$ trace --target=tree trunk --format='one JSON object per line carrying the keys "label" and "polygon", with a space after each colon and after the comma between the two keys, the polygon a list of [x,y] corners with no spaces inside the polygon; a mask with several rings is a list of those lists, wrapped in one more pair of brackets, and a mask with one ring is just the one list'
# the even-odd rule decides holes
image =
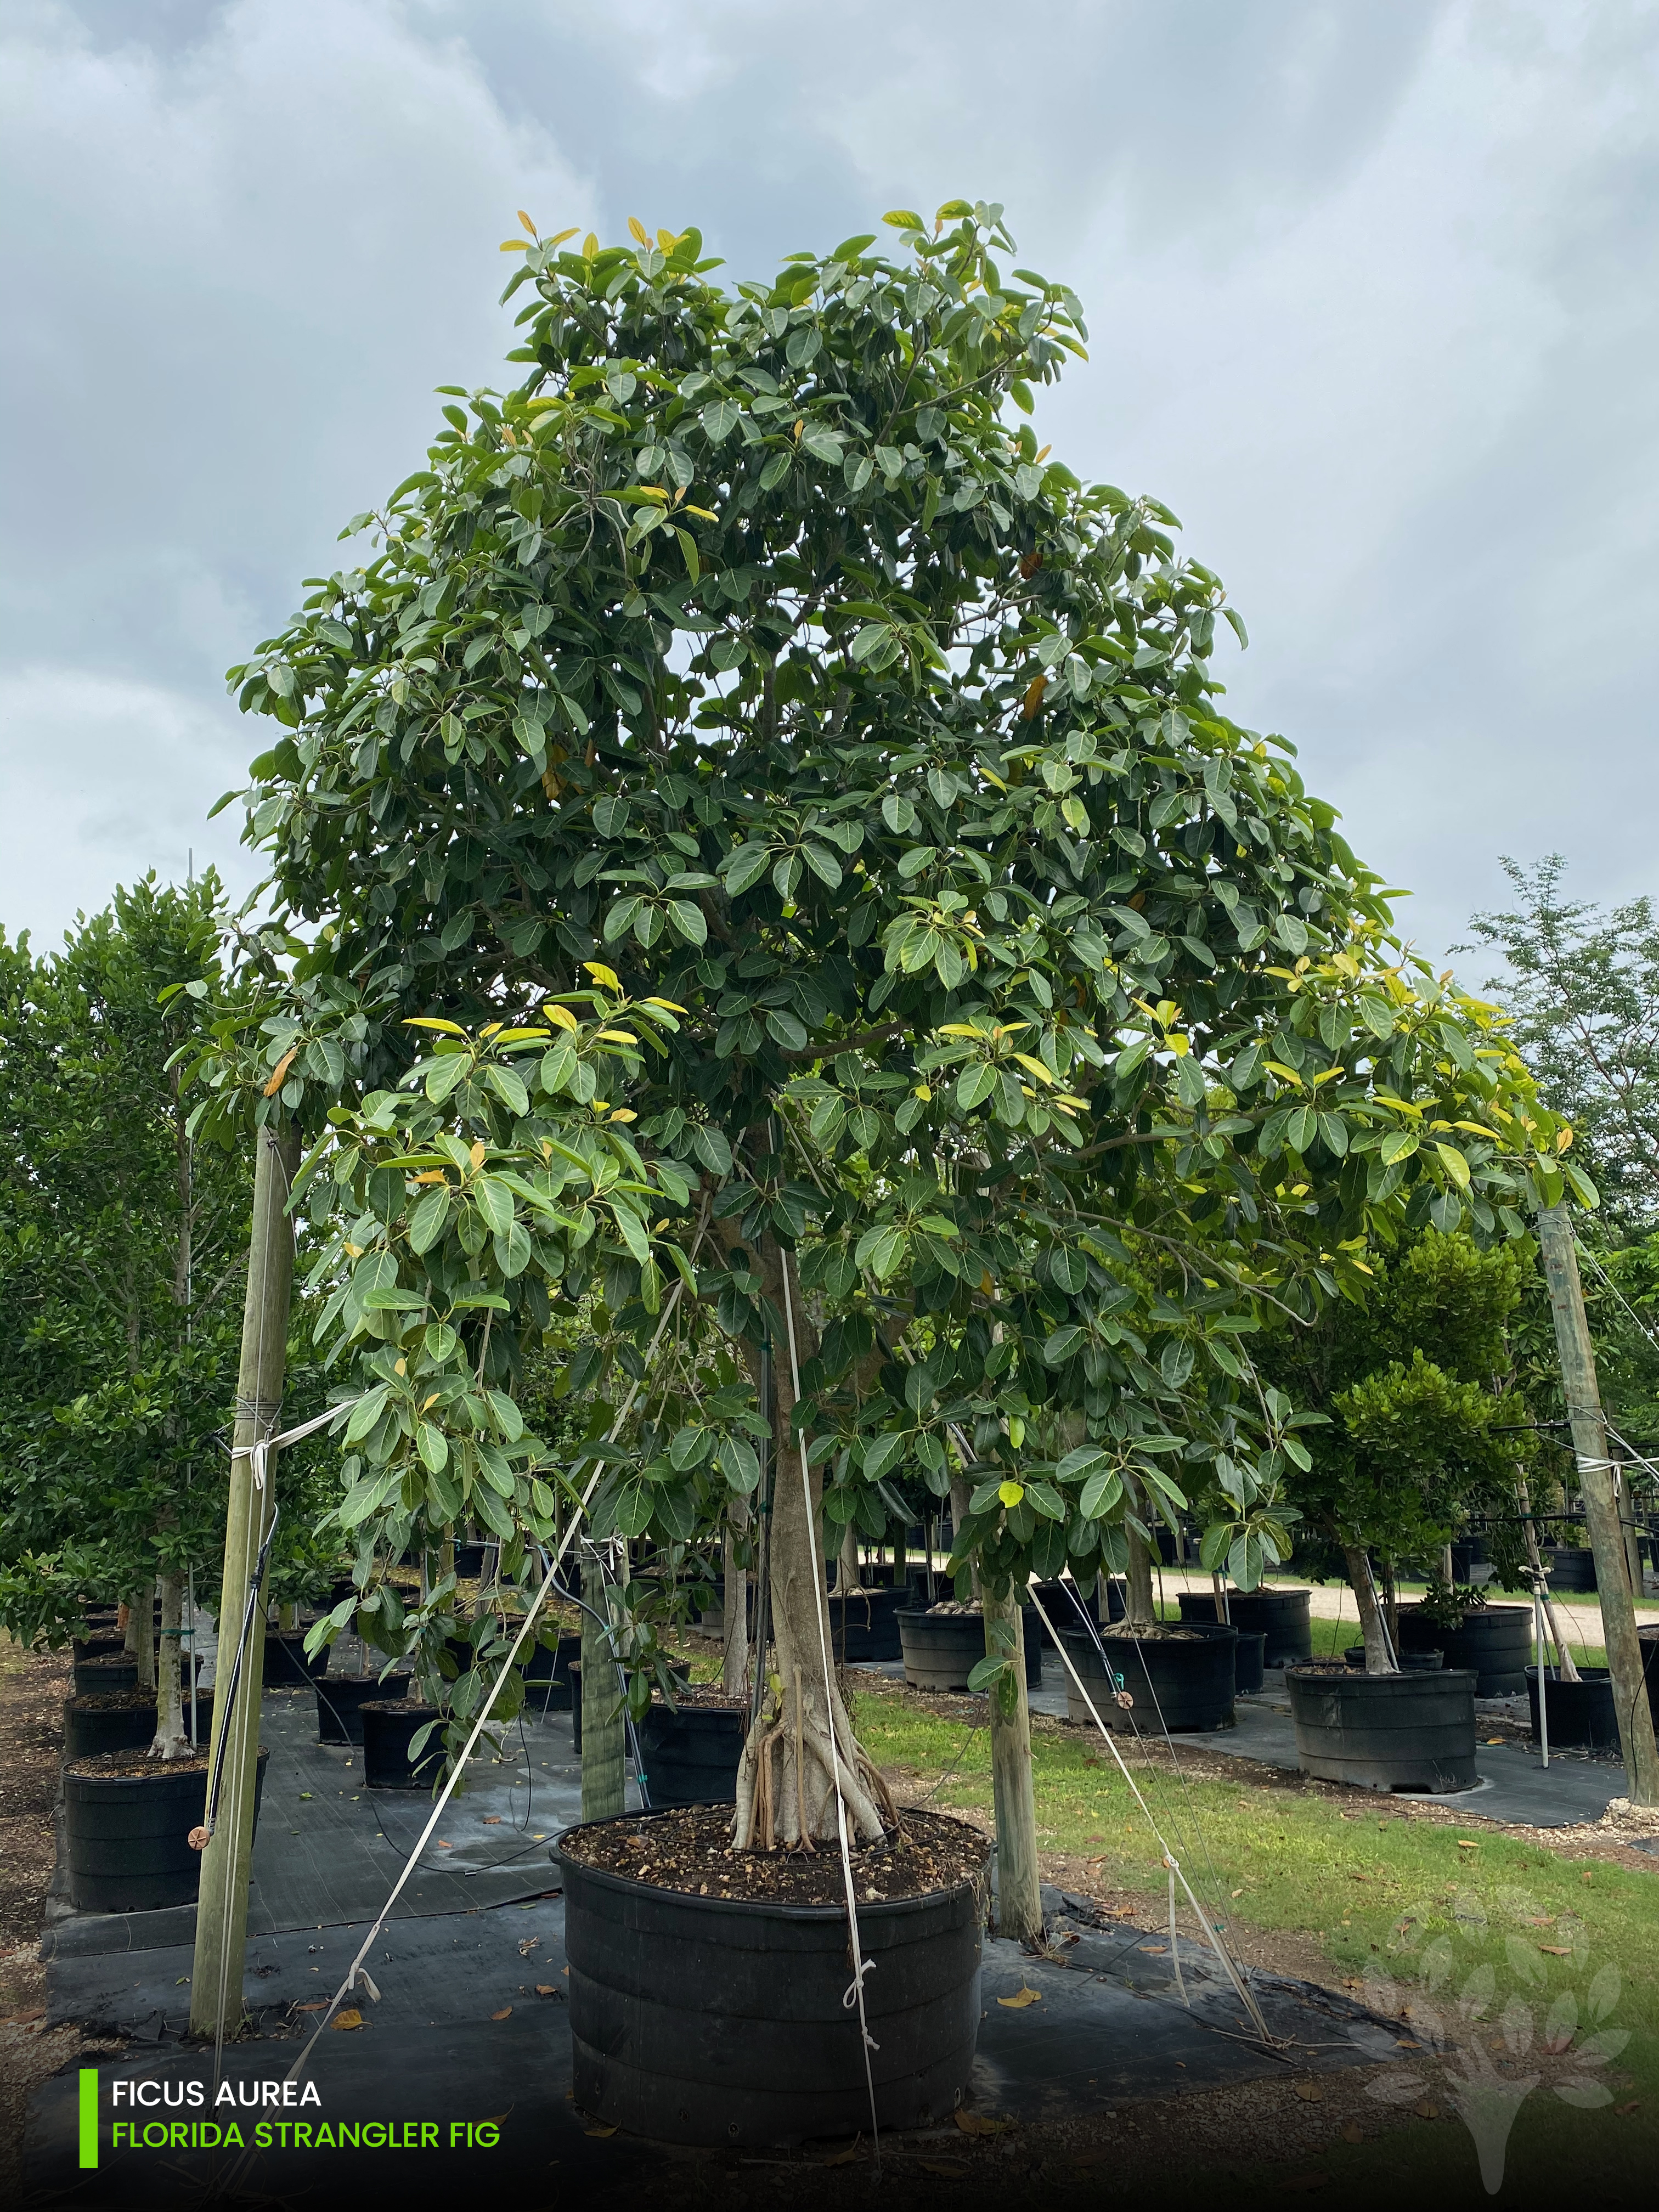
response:
{"label": "tree trunk", "polygon": [[836,1585],[838,1591],[844,1592],[857,1589],[860,1586],[861,1573],[856,1523],[850,1522],[844,1524],[838,1555]]}
{"label": "tree trunk", "polygon": [[155,1584],[146,1583],[136,1595],[131,1605],[128,1646],[137,1660],[138,1686],[148,1690],[156,1688],[155,1623]]}
{"label": "tree trunk", "polygon": [[1517,1493],[1525,1547],[1535,1589],[1540,1593],[1548,1630],[1556,1649],[1558,1674],[1562,1680],[1577,1683],[1580,1679],[1578,1670],[1562,1632],[1553,1598],[1545,1578],[1528,1484],[1523,1478],[1517,1481]]}
{"label": "tree trunk", "polygon": [[[773,1502],[770,1536],[770,1620],[776,1673],[782,1694],[768,1696],[745,1747],[738,1779],[733,1841],[738,1850],[795,1847],[837,1838],[836,1782],[838,1776],[851,1841],[879,1842],[893,1808],[881,1780],[858,1745],[836,1675],[818,1533],[822,1524],[822,1476],[805,1463],[805,1438],[796,1439],[790,1419],[796,1401],[793,1378],[818,1350],[817,1335],[803,1304],[793,1260],[768,1231],[753,1255],[767,1305],[785,1324],[785,1340],[773,1349],[771,1403],[762,1409],[772,1429]],[[761,1386],[760,1347],[750,1345],[744,1351],[757,1391]]]}
{"label": "tree trunk", "polygon": [[747,1502],[736,1497],[727,1505],[723,1534],[724,1594],[722,1613],[722,1686],[727,1696],[740,1698],[749,1688],[748,1572],[739,1563],[740,1543],[750,1521]]}
{"label": "tree trunk", "polygon": [[[1153,1553],[1152,1547],[1131,1527],[1125,1529],[1128,1550],[1126,1597],[1127,1628],[1135,1634],[1147,1634],[1157,1624],[1157,1613],[1153,1591]],[[1127,1481],[1132,1510],[1143,1513],[1143,1500]]]}
{"label": "tree trunk", "polygon": [[192,1748],[185,1732],[182,1690],[181,1644],[183,1577],[176,1570],[165,1572],[159,1578],[161,1605],[161,1636],[156,1656],[157,1727],[149,1755],[165,1761],[188,1756]]}
{"label": "tree trunk", "polygon": [[1368,1674],[1388,1674],[1398,1671],[1393,1662],[1390,1644],[1371,1573],[1368,1556],[1364,1547],[1344,1545],[1343,1551],[1348,1579],[1354,1593],[1365,1650],[1365,1670]]}
{"label": "tree trunk", "polygon": [[590,1557],[583,1567],[583,1593],[586,1605],[581,1625],[581,1695],[582,1698],[581,1816],[584,1820],[616,1817],[626,1810],[625,1753],[626,1732],[621,1680],[606,1630],[611,1619],[605,1577],[599,1561]]}
{"label": "tree trunk", "polygon": [[1590,1336],[1583,1306],[1569,1210],[1564,1203],[1540,1210],[1537,1223],[1580,1487],[1595,1565],[1606,1650],[1630,1802],[1642,1807],[1659,1806],[1659,1759],[1639,1641]]}
{"label": "tree trunk", "polygon": [[1037,1856],[1030,1715],[1024,1656],[1022,1610],[1012,1588],[1001,1597],[981,1590],[988,1656],[996,1653],[1012,1639],[1013,1696],[1006,1702],[999,1688],[990,1698],[990,1733],[998,1866],[996,1925],[1000,1936],[1023,1942],[1039,1941],[1043,1932]]}

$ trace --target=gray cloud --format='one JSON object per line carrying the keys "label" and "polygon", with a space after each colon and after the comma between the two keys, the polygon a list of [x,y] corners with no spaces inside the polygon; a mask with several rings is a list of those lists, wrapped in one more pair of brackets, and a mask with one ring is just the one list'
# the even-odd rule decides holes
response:
{"label": "gray cloud", "polygon": [[1401,917],[1436,953],[1499,888],[1496,853],[1567,849],[1587,888],[1621,893],[1651,884],[1655,264],[1658,18],[1653,7],[1326,0],[1050,0],[1011,16],[981,0],[807,10],[761,0],[615,0],[603,11],[550,0],[15,0],[0,39],[5,295],[15,310],[0,342],[9,497],[0,567],[9,642],[0,703],[0,921],[52,932],[117,876],[234,848],[199,818],[258,742],[223,700],[220,675],[295,605],[300,578],[332,563],[337,527],[416,465],[433,422],[433,384],[495,380],[507,339],[496,245],[522,204],[544,224],[696,222],[740,271],[959,192],[1004,200],[1027,261],[1068,277],[1090,303],[1093,361],[1043,403],[1043,429],[1079,467],[1169,500],[1248,617],[1255,642],[1226,672],[1240,719],[1288,733],[1363,854],[1419,893]]}

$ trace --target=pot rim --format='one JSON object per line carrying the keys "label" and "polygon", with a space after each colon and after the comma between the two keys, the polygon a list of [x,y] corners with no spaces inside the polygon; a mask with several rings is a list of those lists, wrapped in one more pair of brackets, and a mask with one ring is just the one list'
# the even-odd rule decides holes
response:
{"label": "pot rim", "polygon": [[[665,1819],[695,1808],[665,1807],[571,1824],[554,1835],[550,1857],[559,1866],[624,1896],[647,1893],[672,1903],[723,1915],[733,1912],[760,1917],[782,1918],[814,1924],[844,1923],[848,1916],[845,1904],[811,1905],[731,1898],[716,1899],[667,1888],[568,1857],[563,1848],[565,1837],[576,1832],[636,1820]],[[858,1905],[860,1923],[869,1918],[891,1918],[975,1889],[975,1877],[966,1877],[957,1882],[905,1899]],[[980,1881],[988,1881],[994,1847],[988,1847]],[[928,1817],[950,1820],[954,1816],[932,1811]],[[967,1822],[955,1824],[976,1834]]]}
{"label": "pot rim", "polygon": [[[157,1762],[153,1771],[124,1775],[88,1774],[66,1758],[62,1771],[64,1781],[74,1780],[84,1787],[105,1790],[123,1789],[180,1781],[194,1776],[205,1784],[211,1769],[192,1765],[186,1767],[177,1762]],[[268,1761],[270,1747],[261,1745],[257,1756],[259,1761]]]}
{"label": "pot rim", "polygon": [[1409,1683],[1417,1687],[1425,1683],[1454,1683],[1479,1680],[1481,1670],[1471,1668],[1431,1669],[1401,1669],[1390,1674],[1372,1674],[1336,1662],[1321,1663],[1300,1661],[1283,1669],[1286,1680],[1301,1680],[1324,1682]]}

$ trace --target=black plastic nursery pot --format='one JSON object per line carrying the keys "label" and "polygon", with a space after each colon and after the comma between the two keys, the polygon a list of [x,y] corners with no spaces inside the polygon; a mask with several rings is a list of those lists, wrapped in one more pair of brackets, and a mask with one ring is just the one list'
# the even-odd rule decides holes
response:
{"label": "black plastic nursery pot", "polygon": [[[1082,1626],[1085,1617],[1097,1623],[1123,1619],[1125,1611],[1123,1584],[1120,1579],[1103,1577],[1097,1584],[1094,1593],[1088,1597],[1068,1577],[1036,1583],[1032,1596],[1040,1601],[1055,1630]],[[1042,1650],[1056,1648],[1033,1607],[1032,1611]]]}
{"label": "black plastic nursery pot", "polygon": [[442,1729],[434,1729],[422,1746],[417,1759],[411,1759],[410,1741],[420,1728],[440,1717],[437,1708],[416,1699],[396,1694],[360,1703],[359,1711],[362,1727],[363,1771],[366,1786],[371,1789],[429,1789],[438,1778],[444,1755]]}
{"label": "black plastic nursery pot", "polygon": [[458,1578],[475,1579],[483,1577],[488,1546],[483,1541],[457,1541],[453,1547],[453,1571]]}
{"label": "black plastic nursery pot", "polygon": [[[1285,1666],[1311,1655],[1310,1589],[1260,1589],[1249,1593],[1229,1590],[1226,1594],[1229,1622],[1241,1632],[1261,1632],[1265,1637],[1264,1665],[1270,1667]],[[1179,1596],[1182,1620],[1199,1626],[1213,1618],[1213,1600],[1206,1592],[1182,1592]]]}
{"label": "black plastic nursery pot", "polygon": [[1419,1606],[1401,1606],[1398,1612],[1399,1641],[1402,1659],[1408,1651],[1440,1649],[1447,1671],[1469,1670],[1477,1676],[1474,1694],[1481,1698],[1522,1692],[1532,1644],[1534,1618],[1532,1607],[1494,1605],[1470,1611],[1459,1629],[1449,1629],[1423,1617]]}
{"label": "black plastic nursery pot", "polygon": [[560,1632],[556,1650],[536,1643],[530,1650],[523,1668],[526,1701],[538,1711],[568,1711],[572,1704],[571,1667],[580,1660],[581,1636],[575,1632]]}
{"label": "black plastic nursery pot", "polygon": [[[850,1977],[845,1906],[754,1902],[665,1889],[585,1864],[567,1848],[573,1839],[607,1822],[567,1831],[554,1855],[562,1869],[574,2104],[600,2123],[661,2141],[711,2146],[774,2145],[868,2133],[872,2113],[857,2014],[843,2003]],[[962,2102],[973,2064],[980,2014],[981,1881],[913,1899],[860,1905],[860,1950],[875,1966],[864,1980],[877,2124],[898,2131],[945,2122]],[[678,1816],[672,1813],[627,1816],[631,1827]]]}
{"label": "black plastic nursery pot", "polygon": [[362,1709],[367,1702],[393,1702],[404,1698],[411,1677],[407,1674],[396,1674],[383,1679],[376,1673],[363,1676],[331,1676],[314,1684],[319,1744],[343,1746],[362,1744],[364,1738]]}
{"label": "black plastic nursery pot", "polygon": [[[896,1613],[906,1683],[911,1686],[939,1692],[966,1690],[971,1668],[987,1656],[983,1617],[979,1612],[960,1613],[899,1607]],[[1032,1608],[1023,1607],[1021,1615],[1027,1688],[1040,1683],[1042,1656],[1040,1624]]]}
{"label": "black plastic nursery pot", "polygon": [[749,1723],[749,1708],[746,1699],[726,1705],[683,1705],[675,1709],[656,1698],[638,1727],[647,1796],[653,1809],[735,1801],[738,1773]]}
{"label": "black plastic nursery pot", "polygon": [[137,1685],[137,1663],[136,1658],[124,1654],[118,1644],[116,1650],[83,1659],[77,1656],[73,1662],[74,1691],[77,1696],[136,1688]]}
{"label": "black plastic nursery pot", "polygon": [[[1218,1623],[1183,1623],[1186,1633],[1136,1638],[1115,1627],[1101,1630],[1098,1641],[1087,1629],[1061,1630],[1063,1646],[1101,1720],[1110,1729],[1150,1735],[1213,1730],[1233,1723],[1237,1630]],[[1089,1709],[1069,1668],[1066,1676],[1068,1718],[1093,1725]],[[1133,1699],[1127,1710],[1115,1702],[1120,1688]]]}
{"label": "black plastic nursery pot", "polygon": [[827,1600],[832,1651],[838,1662],[848,1663],[897,1659],[903,1656],[898,1619],[899,1610],[926,1606],[907,1583],[896,1587],[878,1587],[854,1592],[830,1594]]}
{"label": "black plastic nursery pot", "polygon": [[77,1664],[95,1658],[112,1656],[125,1652],[125,1637],[111,1629],[107,1633],[88,1634],[73,1638],[71,1645],[72,1661]]}
{"label": "black plastic nursery pot", "polygon": [[1595,1592],[1598,1586],[1594,1553],[1590,1547],[1551,1547],[1541,1548],[1540,1556],[1553,1593]]}
{"label": "black plastic nursery pot", "polygon": [[325,1644],[313,1654],[306,1654],[304,1631],[269,1631],[264,1644],[263,1679],[265,1688],[307,1688],[327,1674],[331,1649]]}
{"label": "black plastic nursery pot", "polygon": [[[1548,1668],[1545,1675],[1545,1700],[1548,1741],[1551,1747],[1579,1747],[1619,1751],[1620,1744],[1616,1704],[1609,1669],[1582,1668],[1578,1682],[1564,1681],[1555,1668]],[[1527,1676],[1533,1741],[1540,1741],[1539,1684],[1535,1668]]]}
{"label": "black plastic nursery pot", "polygon": [[134,1691],[97,1692],[71,1697],[64,1702],[64,1747],[65,1759],[81,1759],[149,1746],[156,1734],[157,1706],[153,1694]]}
{"label": "black plastic nursery pot", "polygon": [[[208,1771],[201,1763],[182,1770],[160,1764],[138,1774],[101,1774],[88,1765],[66,1766],[64,1778],[65,1836],[71,1901],[80,1910],[118,1912],[155,1910],[193,1901],[198,1894],[202,1856],[190,1846],[189,1833],[204,1820]],[[255,1827],[270,1753],[262,1747],[257,1756]]]}
{"label": "black plastic nursery pot", "polygon": [[[1401,1651],[1398,1656],[1401,1671],[1434,1672],[1444,1666],[1444,1653],[1439,1650],[1418,1649]],[[1345,1648],[1344,1661],[1350,1668],[1364,1669],[1366,1661],[1365,1646],[1362,1644]]]}
{"label": "black plastic nursery pot", "polygon": [[1442,1795],[1475,1786],[1475,1674],[1466,1668],[1371,1675],[1345,1667],[1310,1667],[1286,1669],[1300,1771],[1316,1778],[1378,1790]]}
{"label": "black plastic nursery pot", "polygon": [[1234,1691],[1240,1695],[1260,1692],[1264,1687],[1266,1634],[1263,1631],[1236,1632]]}

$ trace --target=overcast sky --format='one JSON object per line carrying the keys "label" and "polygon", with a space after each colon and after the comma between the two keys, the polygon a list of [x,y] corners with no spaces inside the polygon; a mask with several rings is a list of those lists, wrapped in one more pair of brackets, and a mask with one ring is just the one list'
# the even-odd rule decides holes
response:
{"label": "overcast sky", "polygon": [[5,494],[0,526],[0,923],[46,940],[147,866],[182,876],[188,850],[251,883],[234,811],[203,819],[265,739],[226,699],[222,674],[299,605],[301,578],[333,565],[337,528],[419,464],[435,422],[434,384],[502,381],[504,239],[522,205],[545,229],[698,224],[737,276],[954,195],[1002,200],[1024,263],[1070,280],[1090,309],[1092,358],[1047,405],[1043,430],[1074,468],[1165,499],[1246,617],[1253,642],[1224,669],[1237,717],[1287,734],[1362,855],[1414,894],[1401,920],[1435,957],[1504,886],[1496,855],[1565,852],[1582,894],[1655,890],[1659,270],[1659,9],[1641,0],[9,0],[0,23],[0,366]]}

